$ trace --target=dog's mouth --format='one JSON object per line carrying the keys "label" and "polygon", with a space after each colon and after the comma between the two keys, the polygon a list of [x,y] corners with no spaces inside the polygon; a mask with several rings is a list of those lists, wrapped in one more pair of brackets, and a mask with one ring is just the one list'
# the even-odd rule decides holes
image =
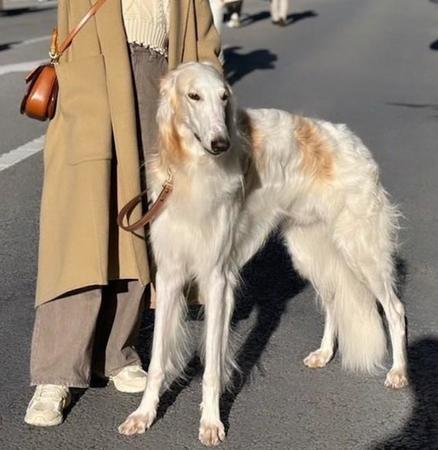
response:
{"label": "dog's mouth", "polygon": [[215,151],[204,146],[198,134],[194,132],[193,133],[196,139],[205,151],[213,156],[219,156],[224,152],[222,151]]}

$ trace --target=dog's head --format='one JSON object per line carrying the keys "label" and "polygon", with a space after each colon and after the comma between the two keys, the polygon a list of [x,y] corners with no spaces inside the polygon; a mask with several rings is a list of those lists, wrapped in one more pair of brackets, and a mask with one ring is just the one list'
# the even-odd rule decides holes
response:
{"label": "dog's head", "polygon": [[225,82],[224,77],[209,63],[185,63],[165,76],[161,81],[160,94],[160,101],[157,118],[162,144],[174,153],[173,157],[194,156],[209,156],[218,157],[228,151],[231,145],[231,139],[230,132],[234,115],[233,111],[230,86]]}

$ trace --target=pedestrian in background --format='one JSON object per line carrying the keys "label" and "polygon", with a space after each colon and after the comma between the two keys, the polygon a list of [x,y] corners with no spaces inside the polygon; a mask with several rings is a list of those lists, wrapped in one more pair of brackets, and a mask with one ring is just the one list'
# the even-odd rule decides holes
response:
{"label": "pedestrian in background", "polygon": [[271,15],[272,23],[276,25],[283,26],[287,26],[288,4],[288,0],[271,0]]}
{"label": "pedestrian in background", "polygon": [[229,16],[229,21],[227,22],[227,26],[231,28],[236,28],[240,27],[241,21],[241,13],[243,5],[243,0],[238,1],[232,0],[225,0],[225,2]]}
{"label": "pedestrian in background", "polygon": [[[145,285],[151,280],[144,236],[123,231],[116,226],[117,213],[124,204],[142,191],[141,163],[150,156],[157,132],[155,117],[158,102],[160,77],[181,62],[197,60],[208,60],[220,68],[217,57],[220,47],[208,2],[201,0],[123,0],[107,1],[79,33],[56,67],[60,92],[56,113],[48,128],[44,153],[44,180],[41,210],[39,256],[36,299],[36,314],[31,353],[31,383],[36,389],[25,416],[26,423],[39,426],[57,425],[63,421],[63,411],[70,403],[70,387],[85,388],[89,386],[91,375],[96,373],[112,380],[116,389],[123,392],[142,392],[146,384],[146,373],[142,370],[140,359],[134,347]],[[58,28],[61,40],[78,23],[90,8],[89,0],[59,0],[58,5]],[[131,216],[132,221],[138,220],[143,213],[140,206]]]}

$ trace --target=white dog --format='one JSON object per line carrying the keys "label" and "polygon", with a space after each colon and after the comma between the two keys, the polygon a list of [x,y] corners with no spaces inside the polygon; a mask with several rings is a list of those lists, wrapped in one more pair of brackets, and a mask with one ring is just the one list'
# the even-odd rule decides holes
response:
{"label": "white dog", "polygon": [[173,175],[174,189],[162,211],[151,226],[151,238],[158,269],[156,282],[157,304],[152,353],[147,387],[140,405],[119,428],[120,433],[129,435],[144,432],[154,421],[162,385],[180,374],[187,360],[184,289],[189,280],[196,279],[205,307],[205,317],[203,394],[199,438],[204,445],[215,445],[224,439],[224,429],[219,412],[219,398],[234,368],[232,355],[229,351],[230,321],[233,312],[237,270],[258,251],[272,231],[279,226],[299,274],[311,281],[325,310],[325,328],[320,348],[307,356],[303,363],[312,368],[325,366],[332,357],[336,338],[345,368],[373,372],[382,365],[386,350],[385,335],[376,300],[383,306],[389,326],[394,363],[384,384],[395,389],[406,385],[405,316],[403,306],[394,292],[394,269],[392,257],[395,249],[397,213],[379,182],[377,166],[367,148],[347,127],[271,109],[237,110],[234,106],[230,88],[216,70],[208,64],[187,63],[167,75],[162,82],[158,119],[160,140],[157,158],[152,163],[149,177],[152,181],[153,198],[157,196],[170,171]]}

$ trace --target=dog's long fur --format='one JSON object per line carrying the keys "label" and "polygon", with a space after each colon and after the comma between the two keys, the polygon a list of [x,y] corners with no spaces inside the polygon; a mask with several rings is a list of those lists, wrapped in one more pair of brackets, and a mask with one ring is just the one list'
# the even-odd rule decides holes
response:
{"label": "dog's long fur", "polygon": [[200,440],[207,445],[215,445],[225,437],[219,414],[219,395],[231,375],[234,365],[229,349],[230,325],[238,270],[257,252],[274,229],[280,229],[297,270],[311,282],[327,316],[321,347],[303,361],[310,367],[323,367],[331,359],[337,339],[344,367],[373,373],[382,365],[386,350],[385,333],[375,300],[381,303],[388,322],[394,362],[385,382],[390,387],[403,387],[406,383],[405,329],[404,309],[394,290],[393,254],[396,246],[397,210],[391,205],[378,177],[378,168],[368,149],[347,127],[271,109],[238,110],[223,77],[208,64],[188,63],[170,73],[162,82],[158,119],[160,140],[156,157],[150,164],[149,177],[152,181],[152,195],[156,198],[170,168],[174,177],[174,190],[164,210],[151,226],[151,238],[158,269],[156,322],[148,383],[141,405],[119,428],[123,434],[141,433],[150,426],[155,417],[160,389],[166,378],[178,376],[187,360],[184,287],[192,278],[197,281],[205,308],[205,365]]}

